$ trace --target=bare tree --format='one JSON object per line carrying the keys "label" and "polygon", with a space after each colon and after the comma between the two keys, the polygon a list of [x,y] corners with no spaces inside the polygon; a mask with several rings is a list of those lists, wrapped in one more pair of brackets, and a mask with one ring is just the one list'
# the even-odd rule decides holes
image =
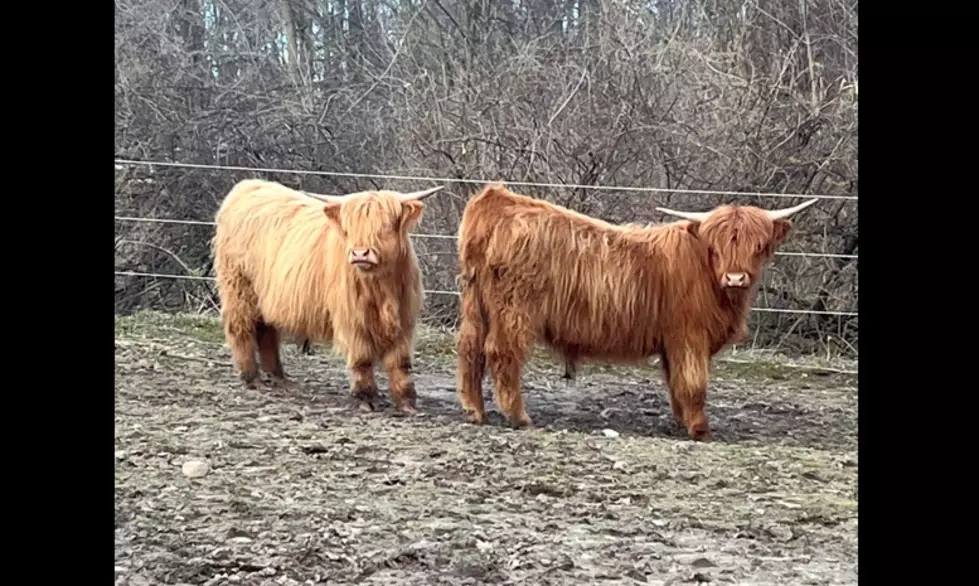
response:
{"label": "bare tree", "polygon": [[[124,158],[361,173],[365,172],[588,185],[620,185],[857,196],[857,9],[851,0],[659,0],[642,2],[635,0],[328,0],[117,0],[116,150]],[[842,255],[837,257],[777,256],[758,298],[759,306],[822,311],[855,311],[857,235],[856,201],[825,199],[798,220],[794,250]],[[125,167],[118,172],[116,203],[119,215],[211,221],[219,198],[247,173],[175,168]],[[125,271],[208,274],[210,226],[119,222],[116,269]],[[661,192],[643,193],[561,187],[520,190],[613,221],[659,221],[655,205],[704,209],[729,201],[772,207],[792,200]],[[844,351],[857,346],[857,318],[836,315],[755,314],[757,344],[804,350],[823,348],[828,337]],[[118,277],[117,310],[145,307],[214,309],[208,284],[201,281],[168,281]],[[416,239],[428,289],[453,290],[456,267],[453,240]],[[425,233],[454,234],[464,202],[480,185],[454,182],[446,196],[432,199],[422,226]],[[420,186],[336,176],[272,174],[268,177],[302,188],[336,193],[386,185],[401,190]],[[454,296],[429,296],[429,318],[451,324],[456,317]]]}

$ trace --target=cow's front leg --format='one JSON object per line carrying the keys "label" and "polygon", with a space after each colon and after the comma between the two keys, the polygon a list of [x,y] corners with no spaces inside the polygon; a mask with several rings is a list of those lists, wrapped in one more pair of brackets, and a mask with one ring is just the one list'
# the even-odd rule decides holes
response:
{"label": "cow's front leg", "polygon": [[384,368],[389,373],[390,389],[390,395],[397,409],[406,413],[417,413],[415,386],[411,374],[412,369],[411,344],[409,340],[404,340],[384,356],[383,361]]}
{"label": "cow's front leg", "polygon": [[710,357],[706,343],[699,344],[694,341],[684,340],[667,345],[664,363],[673,404],[675,417],[682,417],[683,423],[690,437],[698,441],[710,441],[711,435],[708,420],[704,412],[710,364]]}
{"label": "cow's front leg", "polygon": [[379,391],[374,375],[374,367],[372,357],[365,355],[352,355],[346,360],[352,376],[351,389],[351,394],[357,402],[360,409],[366,411],[375,411],[379,406]]}

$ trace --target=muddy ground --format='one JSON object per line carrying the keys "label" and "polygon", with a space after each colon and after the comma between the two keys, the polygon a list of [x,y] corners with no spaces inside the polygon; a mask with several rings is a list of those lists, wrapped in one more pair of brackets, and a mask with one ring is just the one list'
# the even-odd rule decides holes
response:
{"label": "muddy ground", "polygon": [[[215,319],[145,314],[116,321],[116,584],[288,585],[341,583],[426,585],[503,584],[857,584],[857,395],[855,374],[783,365],[773,358],[715,363],[706,409],[715,435],[712,444],[692,443],[675,425],[658,369],[580,367],[577,382],[563,382],[561,367],[546,359],[534,359],[525,380],[528,411],[538,427],[518,432],[507,428],[493,405],[487,378],[487,405],[495,414],[485,426],[466,424],[456,400],[451,338],[430,332],[421,337],[415,367],[421,417],[397,416],[389,405],[380,413],[362,413],[350,403],[342,361],[320,346],[312,356],[301,355],[293,344],[284,347],[285,368],[302,385],[297,391],[241,389]],[[192,458],[206,461],[210,470],[201,478],[185,477],[181,467]],[[386,376],[378,375],[386,394]]]}

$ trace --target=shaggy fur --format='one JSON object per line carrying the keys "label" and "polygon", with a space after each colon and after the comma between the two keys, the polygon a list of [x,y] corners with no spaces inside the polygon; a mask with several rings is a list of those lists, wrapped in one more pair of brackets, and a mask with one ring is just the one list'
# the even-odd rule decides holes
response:
{"label": "shaggy fur", "polygon": [[[226,337],[245,385],[253,388],[260,384],[256,353],[261,367],[278,384],[288,384],[280,359],[279,348],[282,336],[308,342],[331,342],[343,352],[352,375],[351,392],[365,408],[375,409],[378,391],[373,372],[375,362],[380,360],[390,376],[390,393],[399,410],[415,411],[415,392],[411,372],[415,323],[422,304],[421,275],[408,232],[420,219],[424,204],[420,201],[400,201],[394,192],[357,193],[342,203],[327,203],[274,182],[246,179],[233,187],[216,213],[217,228],[212,245]],[[347,262],[350,249],[372,247],[379,263],[367,272]]]}
{"label": "shaggy fur", "polygon": [[[471,423],[483,423],[482,377],[488,361],[497,404],[516,428],[533,424],[525,410],[520,389],[521,370],[534,342],[541,342],[564,357],[566,374],[573,376],[575,364],[586,358],[611,363],[635,363],[659,353],[676,421],[695,439],[709,440],[710,434],[704,407],[711,356],[745,334],[747,314],[766,261],[791,230],[789,220],[768,218],[767,211],[752,207],[721,206],[704,221],[680,221],[659,225],[614,225],[541,200],[509,192],[502,184],[491,184],[466,204],[459,231],[459,256],[462,291],[462,322],[458,338],[458,397]],[[748,288],[722,287],[724,276],[733,270],[749,274]]]}

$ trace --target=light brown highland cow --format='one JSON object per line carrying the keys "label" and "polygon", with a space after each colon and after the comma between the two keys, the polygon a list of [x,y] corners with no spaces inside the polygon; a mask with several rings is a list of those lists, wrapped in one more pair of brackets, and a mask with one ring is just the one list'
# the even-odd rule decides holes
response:
{"label": "light brown highland cow", "polygon": [[400,411],[415,411],[415,392],[411,372],[415,325],[422,301],[421,275],[408,232],[419,222],[424,206],[420,200],[443,187],[406,194],[390,191],[369,191],[340,196],[306,194],[269,181],[251,179],[239,182],[231,189],[216,214],[217,227],[212,246],[225,333],[243,382],[252,389],[261,384],[256,357],[275,385],[292,386],[284,372],[279,353],[281,337],[332,343],[343,352],[352,375],[351,392],[363,408],[376,409],[379,392],[374,377],[374,363],[380,360],[390,375],[390,395]]}
{"label": "light brown highland cow", "polygon": [[748,206],[721,206],[709,212],[691,213],[656,208],[685,220],[659,225],[614,225],[535,198],[512,193],[500,184],[491,184],[466,204],[459,231],[459,256],[462,291],[462,322],[458,339],[458,397],[471,423],[484,422],[482,379],[487,362],[493,379],[496,402],[515,428],[533,424],[525,410],[520,387],[521,370],[535,342],[542,342],[562,356],[572,375],[575,364],[586,358],[612,363],[635,363],[659,353],[675,420],[695,440],[710,440],[710,430],[704,409],[711,357],[745,334],[747,314],[767,261],[792,228],[788,217],[814,203],[815,199],[787,209],[771,211]]}

